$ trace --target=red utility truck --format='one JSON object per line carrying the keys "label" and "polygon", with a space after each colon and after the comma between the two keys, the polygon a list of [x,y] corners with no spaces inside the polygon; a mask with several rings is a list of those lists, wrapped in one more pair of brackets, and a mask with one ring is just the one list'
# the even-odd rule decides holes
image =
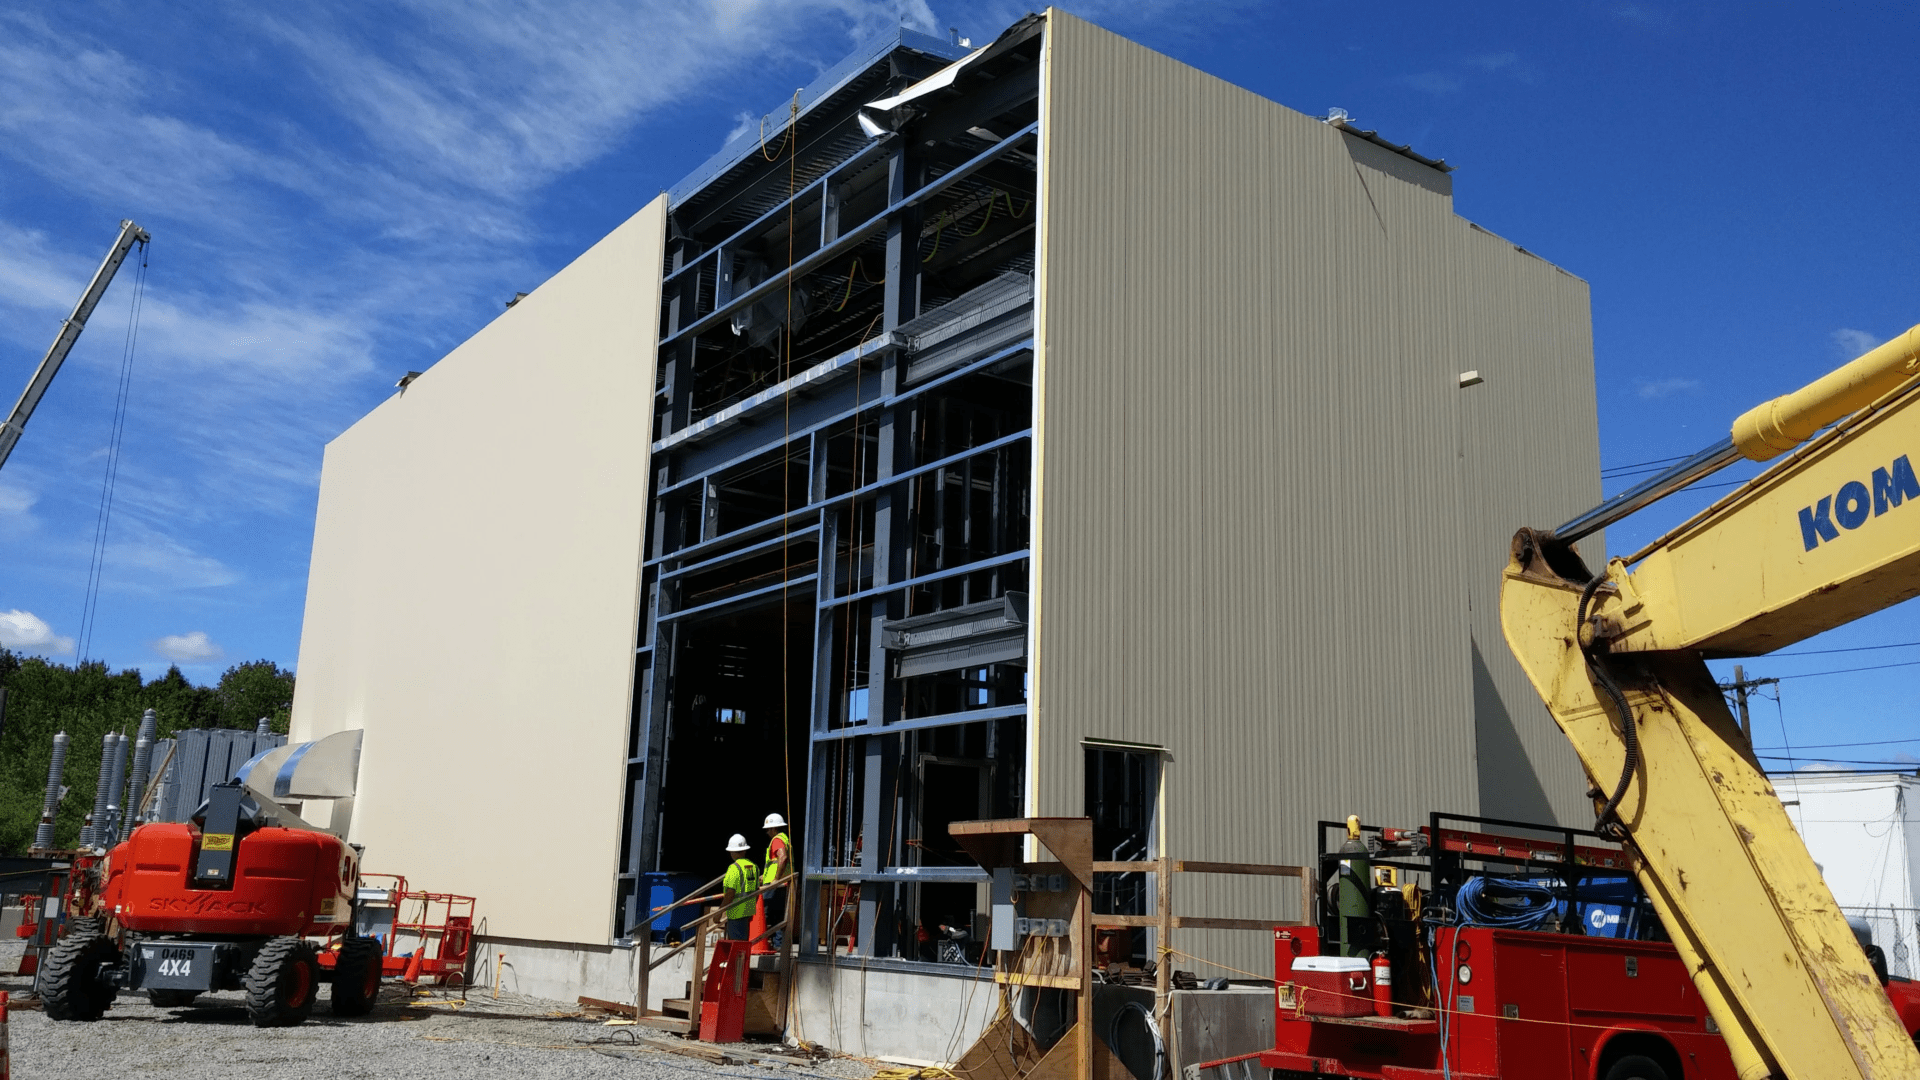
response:
{"label": "red utility truck", "polygon": [[[1279,1080],[1341,1076],[1375,1080],[1735,1080],[1729,1053],[1680,959],[1626,868],[1625,853],[1592,832],[1489,819],[1434,814],[1425,829],[1359,829],[1340,850],[1327,852],[1324,837],[1338,823],[1321,822],[1323,881],[1316,926],[1275,928],[1276,1046],[1260,1058]],[[1920,1029],[1920,983],[1883,976],[1883,983],[1909,1035]]]}

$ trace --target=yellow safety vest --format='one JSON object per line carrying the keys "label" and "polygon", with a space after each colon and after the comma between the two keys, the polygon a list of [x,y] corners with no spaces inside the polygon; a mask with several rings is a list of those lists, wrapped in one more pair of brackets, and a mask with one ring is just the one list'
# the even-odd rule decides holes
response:
{"label": "yellow safety vest", "polygon": [[776,878],[775,869],[775,844],[779,844],[785,852],[789,870],[792,859],[791,842],[786,832],[782,831],[769,841],[765,854],[765,862],[762,881],[771,881]]}
{"label": "yellow safety vest", "polygon": [[[759,871],[751,861],[743,857],[736,860],[728,869],[723,880],[724,887],[738,895],[753,893],[759,888]],[[752,916],[758,898],[749,897],[729,906],[726,913],[729,919],[748,918]]]}

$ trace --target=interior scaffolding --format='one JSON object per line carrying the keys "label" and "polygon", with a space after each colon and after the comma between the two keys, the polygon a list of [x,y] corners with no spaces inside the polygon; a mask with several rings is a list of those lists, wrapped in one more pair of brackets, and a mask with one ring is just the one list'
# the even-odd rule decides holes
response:
{"label": "interior scaffolding", "polygon": [[[664,274],[641,643],[637,656],[617,937],[637,935],[648,875],[682,871],[703,880],[726,865],[726,836],[743,832],[759,854],[761,817],[782,812],[802,858],[800,952],[939,961],[942,942],[977,929],[986,879],[946,834],[950,821],[1020,815],[1025,781],[1026,672],[1040,27],[1034,16],[976,52],[906,31],[832,72],[770,116],[742,151],[725,152],[673,197]],[[964,57],[951,80],[926,78]]]}

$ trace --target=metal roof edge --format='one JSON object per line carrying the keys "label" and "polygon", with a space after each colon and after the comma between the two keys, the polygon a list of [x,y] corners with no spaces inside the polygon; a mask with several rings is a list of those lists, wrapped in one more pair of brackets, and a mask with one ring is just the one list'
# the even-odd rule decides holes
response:
{"label": "metal roof edge", "polygon": [[[896,50],[906,48],[954,61],[967,56],[972,50],[906,27],[898,27],[871,38],[800,91],[800,115],[805,115],[869,68]],[[757,150],[763,137],[769,139],[786,130],[788,118],[784,109],[777,121],[772,113],[765,114],[768,125],[764,133],[757,129],[733,138],[711,157],[668,190],[669,207],[685,201]]]}
{"label": "metal roof edge", "polygon": [[1456,168],[1442,159],[1431,158],[1414,151],[1408,144],[1396,144],[1379,135],[1376,130],[1362,129],[1345,117],[1329,116],[1322,121],[1327,124],[1410,160],[1443,173],[1452,173]]}

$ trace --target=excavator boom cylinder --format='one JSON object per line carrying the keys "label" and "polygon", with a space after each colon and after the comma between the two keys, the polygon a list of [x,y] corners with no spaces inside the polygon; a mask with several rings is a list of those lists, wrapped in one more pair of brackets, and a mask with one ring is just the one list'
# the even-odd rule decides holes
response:
{"label": "excavator boom cylinder", "polygon": [[1801,389],[1756,406],[1734,420],[1731,432],[1733,444],[1745,458],[1756,461],[1769,460],[1809,439],[1826,426],[1870,404],[1920,372],[1920,326],[1916,326]]}

